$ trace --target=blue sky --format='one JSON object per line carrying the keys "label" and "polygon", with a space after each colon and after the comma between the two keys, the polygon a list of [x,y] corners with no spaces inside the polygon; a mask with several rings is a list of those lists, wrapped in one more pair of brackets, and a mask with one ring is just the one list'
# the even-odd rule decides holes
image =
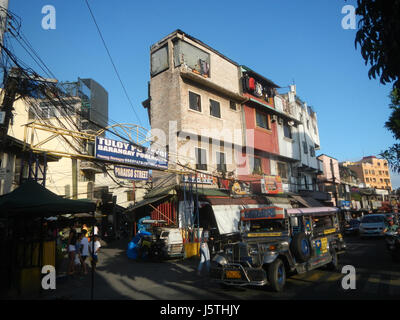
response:
{"label": "blue sky", "polygon": [[[396,142],[383,125],[391,113],[388,107],[390,85],[383,86],[376,80],[367,78],[368,69],[354,43],[356,30],[343,29],[341,23],[344,16],[341,12],[344,5],[356,5],[356,1],[310,0],[306,1],[290,0],[285,1],[259,0],[248,2],[233,0],[204,1],[160,0],[135,1],[119,0],[88,0],[140,120],[136,118],[112,67],[84,0],[10,0],[9,9],[22,18],[22,31],[53,73],[62,81],[75,80],[79,77],[93,78],[106,88],[109,94],[109,118],[116,122],[141,124],[149,128],[147,113],[140,103],[147,98],[147,83],[149,79],[149,49],[151,45],[176,29],[180,29],[204,42],[238,63],[246,65],[283,87],[295,82],[298,95],[317,111],[321,145],[319,152],[332,156],[340,161],[351,160],[355,161],[364,156],[375,155]],[[42,29],[42,8],[46,5],[53,5],[56,10],[56,30],[46,30]],[[27,55],[14,43],[14,48],[24,61],[41,71]],[[392,183],[395,188],[400,187],[400,178],[392,174]]]}

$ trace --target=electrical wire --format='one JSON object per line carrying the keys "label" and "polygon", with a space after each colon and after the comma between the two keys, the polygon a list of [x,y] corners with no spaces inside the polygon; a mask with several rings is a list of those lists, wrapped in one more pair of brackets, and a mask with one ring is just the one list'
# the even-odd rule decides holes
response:
{"label": "electrical wire", "polygon": [[137,114],[135,109],[129,96],[117,69],[109,50],[107,46],[103,36],[90,6],[88,2],[88,0],[85,0],[86,4],[88,8],[94,23],[95,23],[96,27],[101,39],[104,46],[107,52],[109,58],[113,66],[115,72],[117,76],[125,94],[128,101],[136,117],[141,125],[142,125],[142,123],[138,115]]}

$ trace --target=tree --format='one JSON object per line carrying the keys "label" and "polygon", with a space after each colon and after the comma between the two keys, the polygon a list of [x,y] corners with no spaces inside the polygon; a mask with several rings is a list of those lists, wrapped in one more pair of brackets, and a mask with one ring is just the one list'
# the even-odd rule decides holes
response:
{"label": "tree", "polygon": [[[400,65],[399,61],[400,53],[400,0],[357,0],[357,4],[356,15],[360,16],[355,41],[355,47],[359,45],[361,49],[361,53],[366,65],[370,64],[368,75],[370,79],[380,77],[380,82],[383,84],[393,83],[393,88],[390,95],[391,101],[390,107],[393,111],[389,119],[385,124],[385,127],[392,132],[395,139],[400,141]],[[393,171],[400,173],[400,144],[398,142],[388,149],[379,154],[386,159]]]}
{"label": "tree", "polygon": [[[385,126],[388,130],[392,132],[395,139],[400,141],[400,89],[394,88],[389,96],[391,100],[390,108],[392,109],[392,113],[387,122],[386,120]],[[380,156],[387,160],[389,164],[393,171],[400,173],[400,144],[398,142],[388,149],[380,153]]]}
{"label": "tree", "polygon": [[375,78],[380,76],[380,81],[383,85],[394,81],[394,88],[400,89],[400,65],[399,61],[400,53],[400,0],[357,0],[357,4],[356,15],[360,16],[355,41],[355,46],[360,45],[361,49],[361,54],[365,61],[366,66],[369,63],[371,67],[368,73],[369,78]]}

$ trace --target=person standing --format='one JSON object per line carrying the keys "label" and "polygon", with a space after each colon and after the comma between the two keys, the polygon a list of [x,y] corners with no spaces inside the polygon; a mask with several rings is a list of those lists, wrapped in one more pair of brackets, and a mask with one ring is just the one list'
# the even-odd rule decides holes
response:
{"label": "person standing", "polygon": [[209,273],[210,267],[210,254],[208,246],[208,240],[209,234],[207,230],[203,230],[202,237],[201,235],[200,252],[200,261],[197,272],[197,275],[200,276],[204,263],[206,266],[207,274]]}
{"label": "person standing", "polygon": [[76,239],[77,241],[76,232],[72,229],[71,228],[69,235],[67,249],[68,247],[68,255],[69,259],[68,268],[68,274],[70,275],[74,274],[75,270],[75,265],[76,245]]}
{"label": "person standing", "polygon": [[86,264],[86,260],[89,255],[89,241],[87,237],[86,238],[87,230],[83,229],[82,232],[82,238],[80,243],[81,251],[81,263],[83,271],[85,275],[88,274],[87,266]]}
{"label": "person standing", "polygon": [[96,265],[98,261],[98,254],[101,247],[101,246],[98,235],[94,235],[93,239],[94,243],[94,250],[92,253],[93,247],[93,243],[90,243],[89,250],[90,251],[92,260],[91,259],[92,266],[94,270],[96,269]]}

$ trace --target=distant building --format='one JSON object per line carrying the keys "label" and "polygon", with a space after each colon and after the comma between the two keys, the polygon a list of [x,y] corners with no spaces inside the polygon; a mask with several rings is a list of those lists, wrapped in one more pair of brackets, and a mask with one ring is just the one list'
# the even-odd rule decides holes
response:
{"label": "distant building", "polygon": [[363,157],[360,161],[354,162],[344,162],[343,165],[354,171],[359,179],[363,183],[368,187],[378,189],[382,189],[390,191],[392,190],[391,180],[390,173],[387,160],[383,159],[379,159],[374,156]]}

